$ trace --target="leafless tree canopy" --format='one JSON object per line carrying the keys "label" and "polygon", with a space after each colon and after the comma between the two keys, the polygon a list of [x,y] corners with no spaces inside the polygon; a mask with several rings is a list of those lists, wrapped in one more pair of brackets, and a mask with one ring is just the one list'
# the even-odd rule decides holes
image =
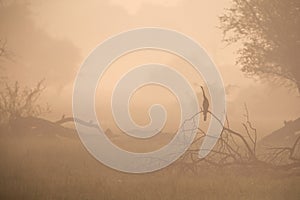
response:
{"label": "leafless tree canopy", "polygon": [[[257,149],[258,145],[257,138],[257,130],[251,123],[247,107],[245,104],[245,120],[242,124],[244,128],[244,132],[239,132],[230,128],[228,120],[224,126],[220,137],[216,145],[207,157],[200,159],[198,156],[199,147],[203,138],[207,135],[201,128],[197,128],[198,132],[196,138],[191,146],[183,156],[177,161],[177,165],[184,171],[189,171],[196,173],[205,163],[211,166],[220,167],[240,166],[249,167],[257,167],[267,169],[281,170],[296,169],[300,169],[300,136],[298,136],[294,143],[289,146],[279,147],[274,146],[258,150]],[[213,118],[217,117],[209,111]],[[201,112],[197,114],[201,115]]]}
{"label": "leafless tree canopy", "polygon": [[5,84],[4,88],[1,88],[0,95],[0,123],[7,123],[14,120],[19,117],[23,117],[32,116],[36,117],[40,115],[45,112],[49,112],[49,106],[44,107],[39,104],[38,101],[41,94],[45,88],[43,84],[43,80],[38,82],[34,88],[21,87],[17,81],[13,85]]}

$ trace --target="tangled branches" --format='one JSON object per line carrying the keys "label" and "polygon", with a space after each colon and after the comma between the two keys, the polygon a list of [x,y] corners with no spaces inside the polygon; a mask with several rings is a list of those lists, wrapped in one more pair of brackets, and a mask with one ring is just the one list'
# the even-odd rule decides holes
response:
{"label": "tangled branches", "polygon": [[[183,170],[189,170],[195,173],[200,165],[206,164],[218,167],[234,166],[239,165],[251,167],[262,167],[276,169],[285,169],[300,168],[300,158],[296,156],[300,151],[300,136],[298,136],[293,145],[289,147],[273,147],[266,150],[263,149],[257,150],[258,145],[257,140],[257,130],[251,123],[247,106],[245,104],[245,121],[242,125],[244,129],[244,132],[239,132],[230,128],[229,123],[227,119],[222,131],[217,143],[206,158],[199,158],[198,155],[199,147],[204,137],[207,136],[204,130],[197,128],[198,130],[196,138],[185,154],[178,160],[177,164],[182,167]],[[222,124],[218,118],[210,111],[209,113]],[[197,115],[201,115],[200,111]]]}
{"label": "tangled branches", "polygon": [[43,84],[43,80],[40,80],[34,88],[21,88],[18,82],[16,82],[12,85],[5,84],[4,88],[0,92],[0,124],[8,123],[14,120],[19,117],[23,117],[32,116],[36,117],[46,112],[49,112],[49,106],[43,107],[38,103],[39,98],[41,94],[45,88]]}

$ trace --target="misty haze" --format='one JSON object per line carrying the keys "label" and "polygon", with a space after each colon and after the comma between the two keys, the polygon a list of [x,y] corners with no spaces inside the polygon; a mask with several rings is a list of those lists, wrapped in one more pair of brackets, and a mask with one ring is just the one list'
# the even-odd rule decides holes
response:
{"label": "misty haze", "polygon": [[[269,0],[216,0],[210,1],[198,0],[131,0],[91,0],[85,1],[57,0],[49,1],[27,0],[0,0],[0,199],[300,199],[300,55],[300,2],[296,0],[279,1]],[[97,120],[74,118],[72,95],[77,75],[85,61],[97,46],[111,37],[126,31],[144,27],[155,27],[177,31],[191,38],[203,47],[205,51],[217,68],[223,81],[224,88],[212,85],[212,90],[219,94],[225,93],[226,112],[224,125],[213,111],[212,97],[207,82],[189,61],[171,52],[157,49],[139,49],[120,56],[112,62],[99,80],[95,93],[95,113]],[[158,84],[146,84],[132,92],[127,109],[136,127],[144,127],[152,123],[149,113],[151,106],[159,103],[166,112],[165,124],[157,134],[146,139],[130,136],[116,124],[112,110],[112,98],[115,87],[126,73],[146,63],[157,63],[167,66],[185,78],[194,92],[199,107],[189,119],[181,119],[180,99],[170,90]],[[178,132],[189,133],[183,123],[192,123],[195,136],[189,148],[172,164],[154,172],[137,174],[125,173],[111,168],[98,161],[81,141],[75,125],[97,130],[99,125],[109,140],[116,146],[128,152],[145,153],[160,150],[173,140]],[[220,122],[222,130],[216,144],[206,157],[199,158],[199,149],[213,120]],[[134,76],[135,79],[157,79],[157,73]],[[171,78],[161,70],[159,78]],[[198,58],[197,52],[189,52],[191,57]],[[187,103],[193,96],[185,95],[184,99]],[[124,99],[119,99],[117,106],[123,106]],[[106,151],[109,157],[117,156],[112,152]],[[87,102],[86,96],[81,97],[80,102]]]}

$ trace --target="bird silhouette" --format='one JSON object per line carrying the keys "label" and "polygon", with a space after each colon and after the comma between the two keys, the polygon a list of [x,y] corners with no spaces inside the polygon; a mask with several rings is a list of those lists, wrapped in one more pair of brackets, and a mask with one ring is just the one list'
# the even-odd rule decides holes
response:
{"label": "bird silhouette", "polygon": [[209,102],[205,94],[205,92],[202,86],[200,86],[202,90],[203,96],[203,104],[202,105],[203,107],[203,111],[204,121],[208,120],[207,119],[207,115],[209,106]]}

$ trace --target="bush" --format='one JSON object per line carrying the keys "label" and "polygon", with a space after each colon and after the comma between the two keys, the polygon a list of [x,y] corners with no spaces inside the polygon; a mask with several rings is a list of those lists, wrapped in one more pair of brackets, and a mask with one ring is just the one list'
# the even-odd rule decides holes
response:
{"label": "bush", "polygon": [[20,117],[26,117],[31,116],[35,117],[39,116],[44,113],[50,112],[48,105],[42,107],[38,102],[39,98],[42,92],[44,91],[45,87],[43,84],[43,79],[36,84],[35,88],[20,87],[20,83],[16,82],[14,84],[10,85],[4,82],[3,87],[0,91],[0,124],[5,124],[10,122]]}

